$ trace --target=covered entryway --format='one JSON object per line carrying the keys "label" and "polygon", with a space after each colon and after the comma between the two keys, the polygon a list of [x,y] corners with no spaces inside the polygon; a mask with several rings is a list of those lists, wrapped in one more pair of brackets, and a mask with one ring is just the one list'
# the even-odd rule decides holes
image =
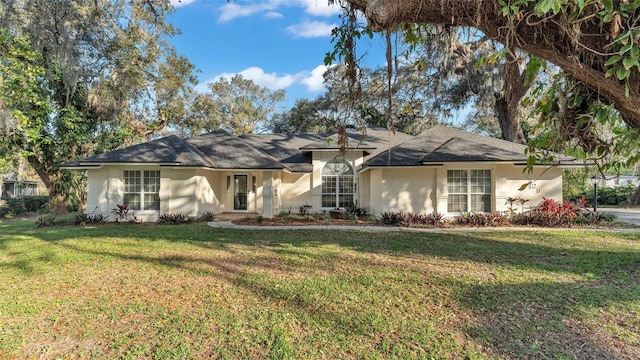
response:
{"label": "covered entryway", "polygon": [[248,175],[244,174],[234,174],[233,179],[234,189],[233,198],[234,208],[233,206],[234,211],[248,211]]}

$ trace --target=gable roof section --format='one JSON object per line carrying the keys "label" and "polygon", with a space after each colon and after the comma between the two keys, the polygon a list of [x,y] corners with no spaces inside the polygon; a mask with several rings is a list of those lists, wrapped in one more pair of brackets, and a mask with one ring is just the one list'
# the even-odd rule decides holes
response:
{"label": "gable roof section", "polygon": [[[372,154],[376,154],[389,148],[389,145],[393,146],[413,138],[414,136],[399,132],[392,133],[389,129],[379,127],[366,128],[364,132],[359,131],[347,133],[349,149],[358,149],[366,151]],[[330,136],[326,136],[319,141],[313,142],[299,148],[308,151],[317,150],[339,150],[340,146],[338,143],[338,134],[334,134]]]}
{"label": "gable roof section", "polygon": [[206,156],[213,164],[212,168],[221,169],[283,169],[284,167],[278,160],[261,152],[240,137],[230,134],[223,130],[218,130],[209,133],[193,137],[186,140],[187,143]]}
{"label": "gable roof section", "polygon": [[[311,152],[315,150],[340,150],[337,141],[337,134],[330,135],[322,134],[254,134],[235,136],[223,130],[218,130],[209,133],[186,139],[173,135],[63,164],[62,168],[87,168],[96,167],[106,164],[156,164],[168,166],[191,167],[202,167],[216,169],[266,169],[281,170],[286,169],[293,172],[309,172],[313,170]],[[358,149],[364,151],[368,158],[415,137],[399,132],[394,134],[384,128],[368,128],[365,133],[348,133],[350,149]],[[333,142],[327,141],[328,137],[335,140]]]}
{"label": "gable roof section", "polygon": [[185,166],[197,166],[212,167],[211,162],[195,149],[177,136],[173,135],[162,138],[97,155],[63,164],[62,167],[77,167],[96,166],[107,163],[173,164]]}
{"label": "gable roof section", "polygon": [[151,164],[170,165],[188,167],[202,167],[218,169],[282,169],[283,165],[276,160],[260,152],[240,138],[222,130],[193,137],[185,140],[173,135],[86,158],[62,164],[62,168],[78,168],[98,166],[104,164],[124,163],[133,164]]}
{"label": "gable roof section", "polygon": [[311,154],[300,151],[300,148],[308,144],[321,141],[328,136],[321,134],[249,134],[247,135],[242,135],[241,138],[256,148],[269,155],[281,163],[292,172],[310,172],[313,170]]}
{"label": "gable roof section", "polygon": [[[454,162],[527,162],[527,156],[524,151],[528,146],[503,140],[466,132],[458,129],[438,125],[426,131],[412,139],[396,146],[391,149],[390,166],[418,166],[426,164],[434,164]],[[389,166],[388,151],[384,151],[371,159],[366,166]],[[556,153],[555,160],[567,163],[576,159]]]}

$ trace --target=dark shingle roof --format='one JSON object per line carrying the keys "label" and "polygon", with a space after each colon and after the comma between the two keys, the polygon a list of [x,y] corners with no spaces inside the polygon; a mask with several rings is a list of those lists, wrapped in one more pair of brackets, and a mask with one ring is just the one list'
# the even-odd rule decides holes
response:
{"label": "dark shingle roof", "polygon": [[[414,137],[400,132],[392,133],[389,129],[378,127],[366,128],[364,132],[360,131],[347,132],[348,140],[348,148],[364,150],[374,154],[380,151],[383,151],[389,147],[389,144],[395,145],[406,141]],[[319,140],[299,148],[303,150],[339,150],[338,137],[337,133]]]}
{"label": "dark shingle roof", "polygon": [[242,135],[241,138],[256,148],[276,159],[293,172],[312,172],[312,158],[310,153],[301,151],[300,148],[310,143],[321,141],[326,138],[326,135],[318,134],[251,134],[247,135]]}
{"label": "dark shingle roof", "polygon": [[131,146],[79,160],[67,163],[62,165],[64,167],[77,167],[95,165],[106,163],[142,163],[175,164],[185,166],[203,166],[207,167],[211,166],[210,162],[206,159],[196,150],[179,137],[173,135],[170,136]]}
{"label": "dark shingle roof", "polygon": [[193,137],[186,140],[187,143],[195,148],[210,160],[213,168],[220,169],[283,169],[283,165],[278,161],[272,157],[258,150],[243,139],[237,136],[230,134],[222,129],[202,135]]}
{"label": "dark shingle roof", "polygon": [[[527,158],[525,151],[527,146],[503,140],[470,133],[457,129],[444,126],[435,126],[412,139],[396,146],[391,149],[391,155],[389,163],[389,152],[385,151],[372,158],[367,165],[372,166],[417,166],[429,163],[433,164],[451,162],[526,162]],[[555,161],[571,162],[576,159],[556,153]]]}
{"label": "dark shingle roof", "polygon": [[190,138],[185,140],[173,135],[163,138],[131,146],[79,160],[63,164],[62,167],[70,168],[95,166],[106,163],[134,163],[157,164],[169,164],[188,167],[204,167],[220,169],[282,169],[283,165],[271,157],[259,151],[240,138],[221,130],[206,134]]}

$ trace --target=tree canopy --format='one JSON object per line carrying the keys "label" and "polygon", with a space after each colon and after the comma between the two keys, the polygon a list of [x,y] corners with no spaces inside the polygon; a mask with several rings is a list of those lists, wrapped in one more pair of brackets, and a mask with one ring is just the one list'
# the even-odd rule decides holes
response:
{"label": "tree canopy", "polygon": [[614,104],[630,128],[640,129],[640,109],[637,105],[640,101],[640,46],[638,42],[640,27],[638,10],[640,6],[636,1],[590,0],[580,1],[558,0],[515,0],[507,2],[499,0],[473,1],[447,0],[343,0],[363,13],[374,30],[385,30],[392,29],[404,23],[423,23],[473,27],[479,29],[488,37],[501,42],[509,49],[519,49],[551,62],[596,92],[602,98]]}
{"label": "tree canopy", "polygon": [[[556,138],[569,139],[580,148],[578,152],[593,151],[592,155],[599,160],[610,159],[609,154],[622,154],[626,159],[622,164],[627,166],[640,160],[638,154],[628,150],[637,146],[640,132],[640,58],[640,1],[586,0],[498,0],[476,1],[446,0],[339,0],[341,4],[350,11],[361,12],[366,17],[370,30],[388,33],[395,29],[412,29],[411,24],[431,24],[444,28],[461,26],[480,30],[487,39],[501,43],[502,47],[497,52],[508,64],[523,59],[519,52],[543,60],[528,63],[524,74],[533,74],[539,71],[547,61],[559,67],[563,74],[532,92],[538,96],[537,100],[528,99],[527,104],[537,109],[539,136],[551,129],[565,133]],[[565,93],[558,91],[560,85],[572,91]],[[521,96],[519,89],[506,89]],[[547,116],[556,109],[559,116]],[[581,86],[573,86],[574,81]]]}
{"label": "tree canopy", "polygon": [[144,139],[166,126],[190,114],[184,106],[193,94],[193,65],[167,42],[177,32],[164,18],[174,9],[167,0],[155,0],[128,2],[105,0],[0,0],[0,139],[0,155],[20,153],[35,170],[49,190],[52,202],[59,209],[65,208],[70,194],[82,195],[81,177],[77,174],[60,170],[59,165],[63,162],[109,150]]}

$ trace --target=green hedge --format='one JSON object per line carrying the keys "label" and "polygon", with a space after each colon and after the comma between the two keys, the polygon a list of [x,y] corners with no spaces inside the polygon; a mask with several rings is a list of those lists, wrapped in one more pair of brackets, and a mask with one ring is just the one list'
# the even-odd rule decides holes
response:
{"label": "green hedge", "polygon": [[42,210],[48,206],[48,196],[26,196],[28,197],[15,198],[11,198],[6,200],[6,204],[0,208],[0,217],[9,217],[23,214],[29,212],[36,212]]}
{"label": "green hedge", "polygon": [[[623,205],[629,205],[628,201],[636,190],[636,186],[632,185],[624,185],[626,186],[612,187],[604,187],[598,186],[598,205],[610,205],[614,206]],[[587,201],[592,204],[594,196],[593,186],[586,186],[581,188],[577,188],[570,190],[565,193],[565,199],[575,203],[583,195]]]}

